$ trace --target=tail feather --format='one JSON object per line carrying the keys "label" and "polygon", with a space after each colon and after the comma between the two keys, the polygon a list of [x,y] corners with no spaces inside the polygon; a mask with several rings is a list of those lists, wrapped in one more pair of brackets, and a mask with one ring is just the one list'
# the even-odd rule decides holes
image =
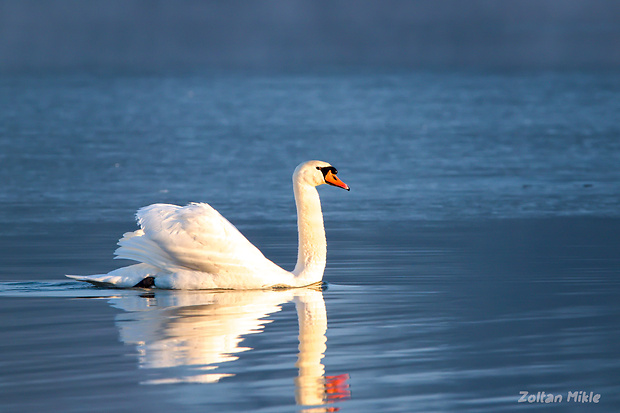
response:
{"label": "tail feather", "polygon": [[77,275],[65,275],[69,278],[79,281],[86,282],[103,287],[130,288],[135,287],[148,277],[153,277],[157,275],[158,271],[156,268],[146,264],[136,264],[130,266],[117,269],[107,274],[100,274],[83,276]]}

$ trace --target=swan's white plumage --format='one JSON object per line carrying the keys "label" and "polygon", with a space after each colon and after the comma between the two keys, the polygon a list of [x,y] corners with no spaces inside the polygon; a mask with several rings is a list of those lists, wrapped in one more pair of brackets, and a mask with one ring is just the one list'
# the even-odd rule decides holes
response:
{"label": "swan's white plumage", "polygon": [[[326,245],[320,201],[315,186],[326,183],[324,174],[320,169],[332,166],[322,161],[310,161],[298,166],[293,177],[294,189],[298,212],[299,244],[298,264],[293,272],[286,271],[269,260],[239,232],[239,230],[207,203],[193,203],[183,207],[167,204],[154,204],[140,209],[136,215],[140,229],[124,234],[115,253],[116,258],[134,260],[140,263],[115,270],[107,274],[87,276],[68,276],[77,280],[124,288],[134,286],[147,277],[154,277],[156,286],[162,288],[185,289],[212,289],[217,288],[240,289],[259,289],[277,286],[295,287],[320,282],[325,267]],[[349,188],[336,178],[327,178],[338,181],[337,186]]]}
{"label": "swan's white plumage", "polygon": [[141,229],[132,233],[127,233],[119,242],[120,247],[115,251],[116,257],[140,261],[170,271],[174,271],[183,268],[213,274],[234,274],[251,272],[258,266],[268,270],[270,261],[253,245],[227,220],[208,204],[202,203],[194,203],[183,207],[165,204],[155,204],[140,209],[137,214],[137,220]]}

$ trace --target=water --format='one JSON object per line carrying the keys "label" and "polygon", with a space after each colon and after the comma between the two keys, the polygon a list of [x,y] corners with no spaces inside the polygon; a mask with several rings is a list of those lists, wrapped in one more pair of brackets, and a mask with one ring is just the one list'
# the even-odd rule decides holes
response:
{"label": "water", "polygon": [[[617,411],[620,405],[618,333],[620,281],[619,139],[620,77],[594,73],[480,75],[475,74],[407,74],[162,77],[7,77],[0,79],[0,234],[0,404],[2,412],[53,411],[255,411],[386,411]],[[296,230],[290,176],[297,163],[314,157],[334,163],[351,192],[321,187],[328,241],[327,290],[227,293],[98,289],[62,279],[64,274],[102,273],[123,264],[110,258],[121,233],[134,229],[133,211],[147,203],[207,201],[223,213],[274,261],[290,269],[296,261]],[[520,391],[561,394],[564,401],[553,404],[519,403]],[[591,391],[602,396],[596,406],[566,401],[568,391]]]}

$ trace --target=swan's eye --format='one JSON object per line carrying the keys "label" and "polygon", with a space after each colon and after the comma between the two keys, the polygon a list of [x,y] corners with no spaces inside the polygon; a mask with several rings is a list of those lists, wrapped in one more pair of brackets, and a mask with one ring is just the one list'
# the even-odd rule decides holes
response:
{"label": "swan's eye", "polygon": [[317,170],[321,170],[321,169],[318,165],[316,168]]}
{"label": "swan's eye", "polygon": [[330,171],[333,175],[336,175],[338,173],[336,169],[332,166],[327,166],[325,167],[317,167],[317,169],[321,171],[324,177],[325,178]]}

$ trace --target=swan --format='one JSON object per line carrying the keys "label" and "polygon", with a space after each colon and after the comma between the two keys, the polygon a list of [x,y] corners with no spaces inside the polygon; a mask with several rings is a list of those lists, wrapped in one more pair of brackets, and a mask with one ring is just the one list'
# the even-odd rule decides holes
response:
{"label": "swan", "polygon": [[102,286],[119,288],[154,287],[165,289],[228,289],[241,290],[303,287],[321,282],[326,263],[326,241],[320,199],[316,187],[325,183],[349,191],[350,187],[338,178],[336,168],[326,162],[313,160],[299,164],[293,174],[293,186],[297,212],[298,230],[298,256],[296,265],[292,272],[283,269],[268,259],[240,233],[238,229],[207,203],[192,203],[183,207],[167,204],[155,204],[139,209],[136,216],[140,229],[124,234],[118,243],[119,247],[115,252],[116,258],[133,260],[139,263],[114,270],[106,274],[88,275],[66,275],[70,278]]}

